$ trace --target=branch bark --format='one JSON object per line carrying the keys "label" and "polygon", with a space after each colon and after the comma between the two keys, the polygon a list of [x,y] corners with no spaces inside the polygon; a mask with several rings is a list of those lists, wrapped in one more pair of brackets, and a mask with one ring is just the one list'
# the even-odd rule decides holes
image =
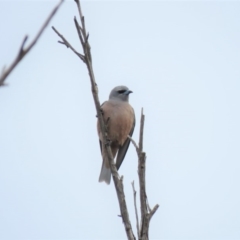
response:
{"label": "branch bark", "polygon": [[139,225],[139,221],[137,208],[136,197],[136,191],[134,186],[134,182],[133,180],[132,184],[134,199],[134,206],[135,210],[136,222],[137,231],[138,235],[138,239],[140,239],[140,234]]}
{"label": "branch bark", "polygon": [[133,233],[132,228],[129,217],[127,206],[125,199],[123,184],[123,177],[120,178],[114,163],[114,161],[109,143],[107,136],[107,132],[106,123],[104,122],[100,106],[100,103],[98,95],[98,90],[93,70],[91,53],[91,49],[90,45],[88,41],[89,35],[86,30],[84,16],[83,16],[79,0],[73,0],[76,2],[79,13],[81,23],[81,27],[75,16],[74,20],[75,26],[78,33],[79,39],[81,43],[83,51],[83,54],[78,53],[60,33],[53,27],[53,29],[58,35],[62,39],[61,43],[70,48],[73,52],[79,56],[82,61],[86,64],[90,78],[91,84],[91,88],[94,101],[99,121],[104,143],[106,150],[113,179],[117,195],[121,213],[122,220],[125,227],[126,234],[129,240],[135,240],[135,237]]}
{"label": "branch bark", "polygon": [[[83,16],[79,0],[73,0],[76,2],[79,14],[81,25],[80,25],[77,20],[74,16],[74,21],[75,25],[83,50],[83,54],[81,54],[75,50],[62,34],[60,34],[53,26],[52,28],[61,39],[59,42],[69,48],[86,64],[90,78],[91,84],[91,88],[94,101],[99,121],[104,143],[106,150],[117,195],[121,213],[122,220],[125,227],[126,234],[129,240],[135,240],[135,237],[133,233],[131,224],[129,218],[125,197],[123,185],[123,177],[120,178],[114,163],[114,161],[108,139],[107,126],[106,128],[107,123],[104,122],[100,106],[100,102],[98,96],[98,90],[93,70],[92,64],[91,49],[90,45],[88,41],[89,35],[86,30],[84,16]],[[144,123],[145,117],[142,110],[141,116],[140,129],[139,145],[137,146],[136,142],[129,136],[129,138],[135,147],[137,152],[138,158],[138,170],[140,190],[141,219],[141,226],[139,227],[138,215],[137,211],[136,202],[136,193],[133,182],[132,184],[134,193],[134,200],[135,212],[137,223],[138,239],[144,240],[148,240],[149,224],[151,219],[153,215],[157,210],[159,206],[158,204],[151,210],[148,204],[146,192],[145,174],[146,164],[146,155],[143,151],[143,137]]]}
{"label": "branch bark", "polygon": [[148,240],[149,238],[149,224],[151,219],[153,215],[157,210],[159,206],[160,205],[156,204],[152,211],[148,204],[146,190],[145,172],[146,170],[146,155],[144,151],[143,153],[143,138],[144,126],[145,116],[143,113],[143,108],[141,112],[140,129],[139,145],[138,147],[136,143],[129,135],[129,138],[133,144],[136,150],[138,157],[138,175],[139,177],[140,195],[141,223],[139,239],[144,240]]}
{"label": "branch bark", "polygon": [[55,7],[50,14],[41,28],[36,36],[33,40],[29,45],[29,46],[24,49],[28,36],[26,35],[23,40],[19,50],[18,54],[15,59],[9,67],[7,70],[4,66],[0,77],[0,86],[4,86],[5,84],[4,82],[8,76],[19,63],[24,57],[32,48],[36,43],[42,34],[57,11],[64,0],[61,0]]}

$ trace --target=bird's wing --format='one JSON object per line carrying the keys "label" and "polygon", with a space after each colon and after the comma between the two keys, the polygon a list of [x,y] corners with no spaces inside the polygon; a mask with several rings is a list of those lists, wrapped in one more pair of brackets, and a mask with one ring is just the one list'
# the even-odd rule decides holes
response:
{"label": "bird's wing", "polygon": [[[101,153],[102,153],[102,143],[99,137],[99,141]],[[105,102],[106,104],[106,101],[102,103],[100,107],[101,109],[104,104]],[[98,118],[98,115],[95,116]]]}
{"label": "bird's wing", "polygon": [[[130,139],[128,138],[127,138],[123,145],[120,147],[118,153],[116,161],[116,166],[117,170],[119,169],[123,161],[127,151],[130,143]],[[135,123],[135,113],[134,115],[134,119],[132,127],[130,132],[129,134],[131,137],[134,131]]]}

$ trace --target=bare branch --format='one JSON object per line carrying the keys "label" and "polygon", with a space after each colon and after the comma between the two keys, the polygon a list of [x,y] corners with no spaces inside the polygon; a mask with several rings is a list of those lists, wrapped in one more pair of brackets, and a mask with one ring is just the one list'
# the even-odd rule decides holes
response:
{"label": "bare branch", "polygon": [[36,36],[26,49],[24,49],[24,47],[28,38],[28,36],[25,36],[20,47],[19,53],[18,54],[13,62],[8,69],[5,69],[2,73],[0,77],[0,86],[3,86],[5,80],[8,76],[18,64],[23,58],[32,48],[36,43],[42,34],[57,11],[64,0],[61,0],[55,7],[50,14]]}
{"label": "bare branch", "polygon": [[149,221],[150,221],[154,213],[156,212],[159,207],[159,206],[160,205],[156,204],[153,209],[149,214]]}
{"label": "bare branch", "polygon": [[19,55],[21,55],[24,51],[24,46],[28,38],[27,34],[24,38],[19,51]]}
{"label": "bare branch", "polygon": [[77,30],[79,38],[80,41],[82,46],[84,46],[84,43],[82,33],[82,29],[79,24],[75,16],[74,18],[75,26]]}
{"label": "bare branch", "polygon": [[128,135],[128,137],[134,146],[136,150],[137,154],[139,154],[139,148],[136,143],[131,136]]}
{"label": "bare branch", "polygon": [[[81,42],[83,49],[84,52],[86,56],[88,56],[90,62],[92,63],[91,50],[91,48],[88,41],[88,36],[85,25],[85,19],[82,13],[80,2],[79,0],[74,0],[77,5],[78,11],[79,11],[79,15],[81,22],[82,27],[80,27],[81,32],[83,36],[84,41],[82,42],[81,40]],[[78,25],[79,27],[79,24]],[[77,30],[78,32],[78,29]]]}
{"label": "bare branch", "polygon": [[[83,17],[82,11],[81,8],[80,1],[78,0],[73,0],[76,2],[79,13],[80,19],[84,18]],[[85,29],[85,26],[84,27]]]}
{"label": "bare branch", "polygon": [[126,233],[129,240],[135,240],[135,237],[133,233],[128,213],[125,197],[123,185],[123,177],[120,178],[115,165],[114,162],[109,142],[107,136],[107,131],[106,124],[103,119],[102,112],[100,107],[100,103],[98,95],[98,90],[93,70],[92,64],[91,49],[88,40],[88,35],[86,30],[84,16],[83,16],[79,0],[73,0],[76,2],[78,9],[81,22],[81,27],[78,22],[75,16],[74,20],[75,26],[77,30],[84,54],[80,57],[79,53],[75,50],[63,36],[53,27],[53,29],[56,33],[62,40],[64,44],[68,47],[83,60],[84,56],[84,63],[86,64],[90,78],[93,97],[96,109],[99,122],[100,128],[103,138],[104,145],[105,147],[109,162],[118,199],[122,218],[125,228]]}
{"label": "bare branch", "polygon": [[137,209],[136,196],[136,191],[134,186],[134,182],[133,180],[132,185],[134,197],[134,205],[135,209],[136,223],[137,231],[138,235],[138,239],[140,239],[140,235],[139,224],[138,213]]}
{"label": "bare branch", "polygon": [[147,240],[149,239],[148,235],[149,229],[149,225],[151,218],[153,215],[157,210],[159,206],[160,205],[156,205],[152,211],[148,203],[146,191],[145,173],[146,167],[146,156],[145,152],[141,151],[143,150],[143,134],[145,117],[143,113],[143,109],[142,108],[141,114],[140,127],[139,146],[130,138],[131,141],[135,147],[138,154],[138,173],[139,177],[140,195],[140,199],[141,219],[141,224],[140,235],[139,239],[143,240]]}
{"label": "bare branch", "polygon": [[65,38],[63,35],[61,35],[52,25],[52,28],[55,32],[62,40],[63,41],[58,41],[59,43],[65,45],[66,47],[71,49],[85,64],[85,57],[81,54],[77,52]]}
{"label": "bare branch", "polygon": [[146,197],[145,178],[145,154],[146,153],[142,152],[143,144],[143,137],[144,121],[145,117],[143,114],[143,108],[141,112],[140,128],[139,147],[139,162],[138,169],[140,188],[140,193],[141,211],[141,216],[142,222],[145,217],[147,213]]}
{"label": "bare branch", "polygon": [[[156,204],[152,211],[151,209],[148,202],[146,191],[145,173],[146,165],[146,156],[145,152],[142,151],[143,147],[143,139],[144,125],[145,117],[143,113],[143,108],[141,111],[140,130],[139,141],[139,145],[138,147],[136,143],[129,135],[128,137],[134,146],[136,150],[138,157],[138,173],[139,177],[140,193],[140,198],[141,218],[141,228],[139,231],[139,239],[144,240],[148,240],[149,224],[151,219],[153,215],[157,210],[159,206],[160,205]],[[136,213],[136,208],[135,211]]]}

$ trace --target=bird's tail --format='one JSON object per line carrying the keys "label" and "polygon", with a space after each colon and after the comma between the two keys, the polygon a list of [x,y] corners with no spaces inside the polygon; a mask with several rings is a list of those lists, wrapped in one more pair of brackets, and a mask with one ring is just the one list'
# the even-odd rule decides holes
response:
{"label": "bird's tail", "polygon": [[110,168],[107,168],[105,164],[105,161],[103,160],[102,166],[99,178],[99,182],[103,182],[103,181],[108,184],[110,184],[111,176],[111,172]]}

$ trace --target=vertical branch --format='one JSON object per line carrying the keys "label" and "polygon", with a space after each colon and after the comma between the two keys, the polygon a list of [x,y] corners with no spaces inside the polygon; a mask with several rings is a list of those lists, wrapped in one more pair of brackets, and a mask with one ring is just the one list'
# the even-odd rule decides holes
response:
{"label": "vertical branch", "polygon": [[146,156],[145,152],[141,151],[143,150],[143,135],[144,127],[145,115],[143,114],[143,110],[142,108],[141,115],[140,131],[139,148],[139,156],[138,173],[139,177],[140,193],[141,213],[142,213],[141,224],[141,239],[144,240],[148,240],[149,238],[149,226],[150,220],[154,213],[155,213],[159,206],[160,205],[156,204],[152,211],[151,211],[147,201],[146,186],[145,176],[146,166]]}
{"label": "vertical branch", "polygon": [[146,157],[144,152],[142,152],[143,146],[143,139],[144,125],[145,117],[143,113],[143,109],[142,108],[141,113],[140,128],[139,147],[139,153],[138,172],[139,178],[140,194],[141,214],[141,235],[143,238],[144,239],[148,239],[148,222],[146,218],[147,217],[147,213],[146,194],[145,173],[145,169],[146,169],[145,163]]}
{"label": "vertical branch", "polygon": [[103,138],[103,140],[112,174],[115,187],[121,212],[121,216],[124,224],[127,237],[130,240],[135,240],[135,237],[133,233],[130,221],[127,207],[125,199],[123,184],[123,177],[120,178],[113,160],[111,149],[107,137],[107,132],[104,120],[102,114],[98,94],[98,90],[94,75],[92,63],[91,50],[90,45],[88,41],[89,35],[86,30],[84,16],[83,16],[79,0],[73,0],[76,2],[79,13],[81,23],[81,27],[75,16],[74,20],[75,26],[78,33],[79,39],[81,43],[84,54],[78,53],[64,37],[53,27],[53,29],[58,35],[62,40],[60,43],[71,49],[74,53],[78,55],[82,61],[86,64],[90,78],[91,86],[92,93],[96,109],[99,122],[100,128]]}
{"label": "vertical branch", "polygon": [[149,239],[148,235],[149,231],[149,224],[151,219],[153,215],[157,210],[159,206],[160,205],[156,204],[152,211],[148,204],[146,190],[145,174],[146,166],[146,155],[144,151],[143,153],[143,139],[144,125],[145,117],[143,113],[143,109],[142,108],[141,114],[140,127],[139,142],[139,146],[137,146],[136,142],[129,136],[128,136],[135,148],[138,156],[138,174],[139,178],[140,196],[140,201],[141,217],[141,221],[140,234],[139,239],[143,240],[147,240]]}
{"label": "vertical branch", "polygon": [[138,239],[140,239],[140,234],[139,225],[139,221],[137,208],[136,197],[136,191],[134,186],[134,182],[133,180],[132,184],[134,199],[134,206],[135,210],[136,222],[137,231],[138,235]]}

